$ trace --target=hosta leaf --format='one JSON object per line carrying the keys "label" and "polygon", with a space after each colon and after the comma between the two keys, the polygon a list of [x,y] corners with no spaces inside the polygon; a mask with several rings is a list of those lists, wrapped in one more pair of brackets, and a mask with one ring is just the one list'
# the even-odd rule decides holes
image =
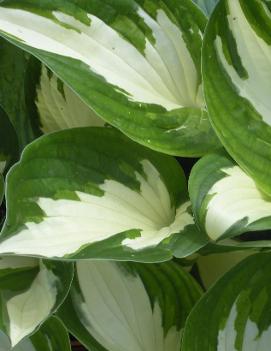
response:
{"label": "hosta leaf", "polygon": [[68,264],[58,262],[40,261],[34,258],[14,257],[5,256],[0,258],[0,303],[1,307],[0,328],[10,338],[12,347],[16,345],[25,337],[33,333],[59,306],[62,303],[68,292],[72,278],[72,267]]}
{"label": "hosta leaf", "polygon": [[68,328],[89,350],[102,351],[180,351],[181,334],[187,315],[200,296],[201,292],[199,287],[190,275],[180,269],[176,263],[148,264],[127,264],[112,262],[82,261],[77,263],[76,276],[69,297],[60,310],[60,316]]}
{"label": "hosta leaf", "polygon": [[200,63],[203,31],[206,23],[205,17],[193,3],[187,0],[145,1],[123,0],[86,2],[81,0],[37,2],[33,0],[13,1],[5,0],[1,2],[0,21],[0,33],[6,38],[43,61],[52,70],[96,112],[106,121],[118,128],[131,138],[158,151],[186,156],[201,155],[212,149],[216,148],[219,143],[209,123],[202,92]]}
{"label": "hosta leaf", "polygon": [[63,351],[71,351],[68,333],[62,323],[59,319],[55,317],[51,317],[35,334],[28,338],[20,342],[16,347],[12,348],[8,339],[0,330],[0,351]]}
{"label": "hosta leaf", "polygon": [[185,327],[183,340],[182,351],[200,351],[204,350],[213,351],[270,351],[271,316],[270,312],[271,306],[271,285],[270,281],[271,253],[262,253],[250,257],[240,263],[216,283],[204,296],[193,310],[189,317]]}
{"label": "hosta leaf", "polygon": [[193,2],[199,6],[207,16],[210,16],[214,8],[218,1],[219,0],[193,0]]}
{"label": "hosta leaf", "polygon": [[[66,128],[86,126],[102,126],[104,123],[87,105],[49,70],[36,59],[15,46],[1,39],[0,44],[1,55],[0,62],[0,102],[9,114],[9,117],[16,130],[21,148],[38,136],[43,132],[47,133]],[[6,130],[1,128],[2,134],[5,135]]]}
{"label": "hosta leaf", "polygon": [[258,183],[262,190],[271,196],[271,170],[270,166],[271,158],[271,121],[270,117],[271,103],[271,20],[270,2],[257,0],[239,0],[233,1],[221,0],[211,17],[205,37],[203,52],[203,68],[205,95],[212,123],[222,142],[230,154],[243,169]]}
{"label": "hosta leaf", "polygon": [[[0,245],[0,252],[68,259],[101,258],[115,258],[129,260],[157,261],[169,259],[176,250],[179,257],[191,254],[191,247],[196,250],[203,245],[201,235],[196,231],[190,209],[190,203],[187,199],[186,182],[182,169],[174,158],[154,152],[131,141],[113,128],[93,128],[89,127],[67,130],[45,136],[34,142],[25,149],[20,163],[13,168],[8,177],[7,186],[7,199],[8,213]],[[188,241],[191,233],[191,242]],[[184,241],[184,250],[181,249]]]}
{"label": "hosta leaf", "polygon": [[100,118],[69,88],[61,81],[45,66],[41,65],[35,87],[36,92],[35,99],[29,100],[28,103],[33,105],[33,109],[36,110],[41,128],[44,133],[47,133],[68,128],[90,126],[102,126],[106,123]]}
{"label": "hosta leaf", "polygon": [[[252,178],[248,175],[228,157],[223,154],[216,153],[208,155],[204,157],[196,164],[192,170],[189,182],[189,191],[196,220],[203,231],[214,241],[233,237],[251,231],[259,231],[271,229],[271,199],[261,192]],[[261,246],[270,245],[271,242],[260,242],[251,243],[249,245]],[[249,243],[243,243],[243,245],[248,245]]]}
{"label": "hosta leaf", "polygon": [[[31,113],[28,109],[26,99],[27,97],[32,99],[32,80],[35,73],[36,60],[32,60],[31,66],[29,66],[29,59],[30,55],[4,40],[0,38],[0,104],[6,112],[17,134],[18,142],[20,149],[21,149],[38,135],[39,135],[38,128],[34,124]],[[0,132],[2,141],[2,133],[4,136],[7,130],[1,128]]]}

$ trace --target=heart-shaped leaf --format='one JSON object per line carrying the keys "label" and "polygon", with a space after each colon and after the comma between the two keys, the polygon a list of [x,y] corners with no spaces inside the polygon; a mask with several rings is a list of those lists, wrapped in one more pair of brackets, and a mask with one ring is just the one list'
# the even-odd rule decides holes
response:
{"label": "heart-shaped leaf", "polygon": [[15,166],[9,174],[7,182],[7,202],[8,212],[0,243],[0,253],[30,255],[63,259],[110,258],[125,260],[138,260],[146,262],[169,260],[174,252],[181,257],[187,256],[205,244],[201,234],[196,230],[190,208],[190,203],[187,196],[186,183],[182,169],[174,158],[154,152],[131,141],[113,128],[90,128],[66,130],[40,138],[25,149],[19,164]]}

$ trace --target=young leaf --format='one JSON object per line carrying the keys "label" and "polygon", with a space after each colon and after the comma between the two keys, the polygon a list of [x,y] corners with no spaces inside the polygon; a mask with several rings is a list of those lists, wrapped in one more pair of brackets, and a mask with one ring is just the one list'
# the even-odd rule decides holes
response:
{"label": "young leaf", "polygon": [[[193,210],[196,220],[203,231],[214,241],[233,237],[251,231],[264,230],[271,229],[271,198],[267,197],[264,193],[260,191],[253,179],[249,176],[229,158],[223,154],[209,154],[203,158],[193,167],[189,181],[189,189]],[[271,242],[263,242],[250,243],[256,246],[269,246]]]}
{"label": "young leaf", "polygon": [[254,179],[264,192],[271,196],[271,170],[270,166],[271,158],[271,147],[270,143],[271,133],[271,120],[270,116],[271,104],[271,15],[269,2],[256,0],[221,0],[212,15],[205,35],[203,51],[203,71],[205,96],[212,123],[224,146],[237,163]]}
{"label": "young leaf", "polygon": [[[45,136],[34,142],[25,149],[20,163],[15,166],[9,174],[7,182],[7,204],[8,212],[1,239],[0,252],[25,255],[67,259],[109,258],[150,262],[170,259],[175,250],[185,256],[191,254],[191,247],[196,250],[203,245],[200,240],[195,244],[195,228],[187,195],[185,178],[182,169],[174,158],[154,152],[131,141],[113,128],[93,128],[89,127],[67,130]],[[177,247],[182,243],[184,237],[186,252]],[[189,246],[190,232],[193,240]]]}
{"label": "young leaf", "polygon": [[180,347],[182,330],[187,316],[201,294],[200,288],[190,275],[182,270],[177,264],[171,262],[153,265],[149,264],[127,264],[112,262],[82,261],[77,263],[76,276],[69,297],[60,310],[60,316],[68,328],[89,350],[102,351],[179,351]]}
{"label": "young leaf", "polygon": [[1,330],[10,338],[12,347],[18,344],[22,339],[31,334],[59,307],[68,293],[72,278],[72,266],[59,262],[40,261],[34,258],[14,257],[5,256],[0,258],[0,301],[1,309],[0,322]]}
{"label": "young leaf", "polygon": [[69,88],[62,81],[58,79],[56,75],[43,65],[41,64],[38,77],[35,87],[36,92],[34,100],[29,100],[29,104],[35,105],[32,107],[36,110],[38,119],[41,126],[41,130],[45,133],[55,132],[54,131],[76,127],[93,126],[104,126],[105,122],[100,118]]}
{"label": "young leaf", "polygon": [[271,285],[270,283],[271,253],[261,253],[250,257],[244,260],[217,282],[204,296],[192,311],[187,321],[184,332],[183,340],[182,351],[200,351],[204,350],[213,351],[258,351],[270,351],[271,316],[270,312],[271,304]]}
{"label": "young leaf", "polygon": [[128,0],[124,2],[122,0],[108,1],[100,0],[87,2],[80,0],[67,1],[61,0],[56,2],[52,0],[39,3],[33,0],[9,1],[5,0],[1,2],[0,21],[0,34],[8,40],[34,55],[43,62],[77,93],[82,99],[87,104],[106,121],[119,129],[131,138],[153,149],[170,154],[186,156],[199,156],[215,148],[219,143],[209,123],[202,92],[201,75],[201,55],[202,39],[206,19],[199,9],[189,0],[175,0],[159,1],[151,0],[147,2]]}
{"label": "young leaf", "polygon": [[69,336],[65,328],[62,323],[57,317],[52,317],[43,324],[39,331],[30,337],[23,340],[16,347],[12,348],[8,339],[3,332],[0,331],[0,351],[63,351],[71,351],[70,345]]}

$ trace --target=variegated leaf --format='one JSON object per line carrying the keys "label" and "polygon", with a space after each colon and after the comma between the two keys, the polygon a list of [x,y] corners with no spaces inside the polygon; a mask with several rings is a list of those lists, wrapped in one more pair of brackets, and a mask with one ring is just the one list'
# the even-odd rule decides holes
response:
{"label": "variegated leaf", "polygon": [[229,272],[214,285],[203,297],[193,310],[189,317],[185,327],[183,339],[182,351],[200,351],[204,350],[213,351],[270,351],[271,327],[271,285],[270,281],[271,253],[262,253],[250,257],[244,260]]}
{"label": "variegated leaf", "polygon": [[[203,158],[193,167],[189,181],[189,190],[194,214],[197,222],[202,230],[214,241],[231,238],[250,231],[261,231],[271,229],[271,199],[261,192],[254,180],[248,175],[228,157],[223,154],[209,154]],[[224,244],[257,247],[271,245],[271,241],[246,242],[240,243],[225,240]],[[218,242],[223,244],[223,241]]]}
{"label": "variegated leaf", "polygon": [[[38,136],[43,132],[46,133],[73,127],[92,126],[101,126],[105,123],[85,104],[81,100],[76,94],[54,75],[54,73],[47,68],[31,55],[1,39],[0,44],[1,57],[0,58],[0,103],[6,110],[9,114],[9,117],[16,130],[21,148]],[[4,135],[5,129],[1,129]]]}
{"label": "variegated leaf", "polygon": [[271,120],[270,116],[271,104],[271,12],[270,1],[258,0],[221,0],[212,15],[205,36],[203,52],[203,71],[206,100],[212,123],[226,149],[235,160],[257,183],[264,192],[271,196],[271,169],[270,165],[271,159]]}
{"label": "variegated leaf", "polygon": [[13,349],[8,339],[3,332],[0,331],[0,351],[71,351],[70,345],[69,336],[65,328],[62,323],[59,319],[55,317],[51,317],[35,334],[28,338],[22,341],[16,346]]}
{"label": "variegated leaf", "polygon": [[105,120],[122,131],[131,138],[149,147],[166,153],[187,156],[201,155],[217,147],[219,143],[209,123],[202,92],[200,63],[202,40],[206,19],[199,9],[190,0],[144,1],[101,0],[86,2],[81,0],[40,2],[25,0],[15,1],[1,0],[0,23],[1,35],[41,60],[54,72],[96,112]]}
{"label": "variegated leaf", "polygon": [[201,295],[201,289],[189,274],[185,272],[175,263],[149,264],[127,264],[112,262],[82,261],[76,264],[76,276],[69,297],[60,310],[60,316],[68,328],[89,350],[106,351],[180,351],[182,330],[187,316]]}
{"label": "variegated leaf", "polygon": [[7,200],[8,214],[1,237],[0,253],[29,255],[65,259],[108,258],[135,260],[150,262],[170,259],[173,253],[181,257],[189,255],[205,244],[205,238],[196,230],[190,208],[190,203],[187,196],[186,183],[182,169],[174,158],[154,152],[131,141],[113,128],[89,128],[67,130],[45,136],[34,142],[25,149],[19,164],[15,166],[9,174],[7,184]]}
{"label": "variegated leaf", "polygon": [[36,85],[36,93],[34,101],[29,101],[29,103],[35,104],[36,110],[41,128],[44,133],[54,132],[54,131],[76,127],[93,126],[102,126],[106,123],[100,118],[66,85],[62,81],[58,79],[56,75],[43,65],[41,65],[38,78]]}
{"label": "variegated leaf", "polygon": [[72,266],[59,262],[40,261],[34,258],[4,256],[0,258],[0,303],[1,307],[0,324],[2,332],[9,336],[13,348],[16,345],[23,339],[33,333],[61,304],[68,293],[72,278]]}

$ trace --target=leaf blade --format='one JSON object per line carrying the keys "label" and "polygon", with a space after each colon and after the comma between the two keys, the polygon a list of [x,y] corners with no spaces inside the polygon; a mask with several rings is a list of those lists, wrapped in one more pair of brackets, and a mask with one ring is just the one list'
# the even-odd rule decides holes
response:
{"label": "leaf blade", "polygon": [[59,319],[55,317],[51,317],[35,334],[19,343],[16,347],[11,349],[11,346],[8,340],[0,330],[0,342],[1,340],[0,349],[2,351],[56,351],[60,350],[65,351],[71,351],[68,333]]}
{"label": "leaf blade", "polygon": [[[62,259],[74,259],[93,258],[146,260],[150,262],[169,259],[176,247],[172,248],[175,239],[184,233],[189,241],[189,232],[194,230],[194,224],[187,195],[186,184],[183,172],[176,160],[168,156],[162,155],[134,143],[112,128],[91,128],[71,129],[45,136],[34,142],[24,151],[21,162],[10,172],[7,183],[7,194],[8,216],[2,233],[1,252],[22,254]],[[180,254],[187,255],[191,248],[187,246]],[[63,245],[52,245],[59,240]],[[193,249],[203,244],[199,241]],[[16,183],[16,195],[13,189]]]}
{"label": "leaf blade", "polygon": [[[270,218],[271,200],[263,192],[259,190],[255,181],[238,166],[224,153],[206,155],[196,164],[192,170],[189,181],[189,192],[196,221],[202,230],[208,235],[210,239],[223,246],[223,239],[233,238],[250,231],[261,231],[270,229]],[[269,241],[257,242],[239,242],[235,240],[230,243],[233,245],[262,247],[269,245]],[[227,245],[227,240],[225,240],[224,244]]]}
{"label": "leaf blade", "polygon": [[[203,77],[206,102],[212,123],[222,143],[229,153],[242,168],[246,172],[252,177],[266,194],[270,195],[269,173],[270,147],[270,124],[268,118],[270,83],[270,78],[263,72],[270,72],[269,66],[270,46],[270,19],[269,10],[266,3],[254,0],[249,3],[241,0],[235,1],[220,1],[211,18],[205,36],[203,48]],[[258,63],[257,69],[254,63]],[[219,89],[216,83],[219,82]]]}
{"label": "leaf blade", "polygon": [[[41,60],[65,82],[76,91],[86,104],[90,105],[97,114],[134,140],[154,149],[170,154],[179,154],[185,156],[201,155],[220,145],[210,126],[202,98],[199,107],[197,100],[201,90],[200,66],[199,53],[201,46],[201,37],[205,24],[204,16],[187,0],[180,5],[175,1],[161,2],[161,8],[154,1],[142,8],[136,2],[126,2],[127,9],[122,10],[119,2],[109,6],[108,11],[115,16],[105,16],[99,5],[76,5],[60,3],[59,8],[48,2],[38,9],[32,4],[29,11],[28,3],[14,4],[15,9],[10,9],[8,4],[3,3],[2,28],[4,35],[16,28],[16,22],[9,26],[10,14],[19,21],[30,16],[28,23],[39,23],[46,20],[46,29],[54,25],[54,30],[59,30],[63,39],[68,37],[73,38],[72,45],[76,46],[83,35],[98,35],[94,39],[104,46],[90,52],[105,52],[106,56],[90,57],[84,54],[76,55],[72,46],[63,52],[59,51],[63,44],[43,47],[41,43],[52,43],[51,39],[47,41],[38,40],[30,43],[26,40],[30,46],[14,39],[14,35],[8,38],[15,44],[30,52]],[[125,34],[122,21],[133,28],[139,36]],[[71,7],[78,18],[70,16]],[[180,103],[176,103],[175,94],[179,94]],[[39,32],[34,28],[35,34],[27,37],[34,38]],[[140,51],[139,44],[145,48],[144,54]],[[113,40],[104,40],[104,33]],[[187,31],[187,23],[194,29]],[[116,14],[120,10],[120,20]],[[166,42],[167,50],[162,50]],[[23,32],[25,23],[20,27]],[[40,17],[43,10],[45,17]],[[187,13],[187,19],[182,17]],[[85,47],[84,42],[80,47]],[[52,51],[46,52],[39,49]],[[80,66],[77,60],[81,60]],[[69,66],[69,72],[65,67]]]}
{"label": "leaf blade", "polygon": [[[66,304],[61,308],[60,316],[74,335],[90,349],[99,350],[140,350],[144,348],[150,350],[179,350],[181,330],[187,314],[200,295],[200,289],[190,276],[173,263],[165,263],[157,265],[130,264],[123,264],[111,262],[82,262],[77,264],[77,277]],[[108,326],[106,334],[99,326]],[[91,303],[95,296],[96,306]],[[182,306],[182,314],[179,310],[178,306]]]}
{"label": "leaf blade", "polygon": [[224,351],[233,350],[243,351],[249,348],[253,351],[259,349],[266,351],[270,348],[268,342],[270,334],[270,318],[268,312],[270,305],[270,301],[267,293],[270,289],[269,276],[270,253],[262,253],[247,258],[226,274],[210,289],[193,310],[186,324],[182,346],[184,351],[188,350],[192,351],[199,350],[203,348],[211,351],[220,350]]}
{"label": "leaf blade", "polygon": [[0,263],[0,269],[1,281],[0,285],[1,297],[1,306],[3,313],[1,317],[1,328],[10,338],[12,347],[16,346],[20,341],[34,332],[47,320],[63,301],[68,293],[72,278],[72,267],[66,264],[61,263],[43,262],[33,258],[11,257],[6,256],[1,258]]}

